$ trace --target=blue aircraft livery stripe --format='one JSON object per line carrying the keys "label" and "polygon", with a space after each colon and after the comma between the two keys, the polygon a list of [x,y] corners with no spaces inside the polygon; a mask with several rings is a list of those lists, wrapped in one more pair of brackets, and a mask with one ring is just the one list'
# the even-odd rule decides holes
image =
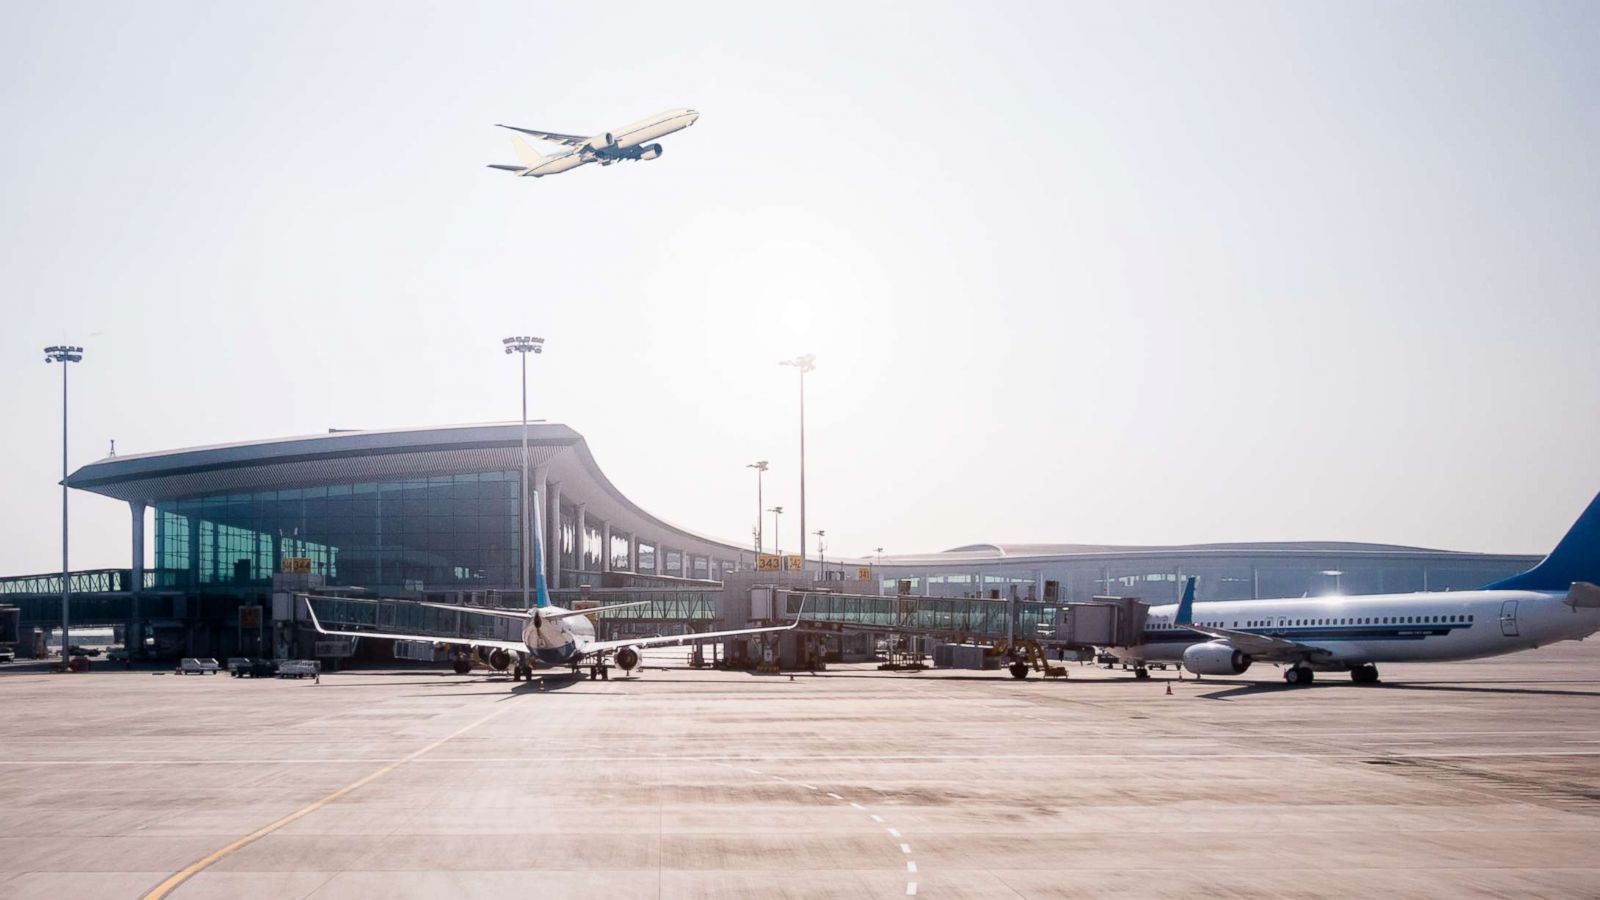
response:
{"label": "blue aircraft livery stripe", "polygon": [[[1277,628],[1242,628],[1230,629],[1239,632],[1302,642],[1337,641],[1418,640],[1431,636],[1446,636],[1453,630],[1473,627],[1471,623],[1450,623],[1424,626],[1414,625],[1386,626],[1308,626]],[[1192,643],[1214,640],[1210,636],[1180,628],[1146,631],[1143,636],[1145,644]]]}

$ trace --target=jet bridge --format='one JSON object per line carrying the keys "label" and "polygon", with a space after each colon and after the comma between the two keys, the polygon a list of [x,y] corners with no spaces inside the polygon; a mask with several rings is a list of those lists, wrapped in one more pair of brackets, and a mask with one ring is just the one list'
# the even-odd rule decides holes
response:
{"label": "jet bridge", "polygon": [[1097,597],[1089,601],[1043,601],[1014,599],[946,598],[905,595],[887,596],[756,587],[751,590],[750,620],[778,624],[800,617],[802,630],[863,631],[934,638],[955,643],[974,641],[1014,645],[1028,641],[1045,648],[1078,650],[1099,647],[1122,647],[1140,643],[1149,605],[1134,597]]}

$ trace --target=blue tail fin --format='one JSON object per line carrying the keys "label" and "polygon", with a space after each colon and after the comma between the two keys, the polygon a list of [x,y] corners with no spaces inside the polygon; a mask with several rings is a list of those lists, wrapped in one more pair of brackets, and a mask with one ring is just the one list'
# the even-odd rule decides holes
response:
{"label": "blue tail fin", "polygon": [[1485,586],[1489,590],[1533,590],[1566,591],[1576,582],[1600,583],[1600,495],[1597,495],[1547,557],[1532,569]]}
{"label": "blue tail fin", "polygon": [[1195,597],[1196,576],[1190,576],[1186,581],[1185,587],[1176,611],[1173,622],[1174,625],[1188,625],[1192,623],[1192,609]]}

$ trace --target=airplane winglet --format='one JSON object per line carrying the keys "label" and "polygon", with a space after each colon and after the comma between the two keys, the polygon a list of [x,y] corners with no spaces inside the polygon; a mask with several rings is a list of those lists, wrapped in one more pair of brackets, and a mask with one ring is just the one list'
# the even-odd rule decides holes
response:
{"label": "airplane winglet", "polygon": [[1186,626],[1192,624],[1192,609],[1195,597],[1196,575],[1188,578],[1174,618],[1173,624],[1179,626]]}

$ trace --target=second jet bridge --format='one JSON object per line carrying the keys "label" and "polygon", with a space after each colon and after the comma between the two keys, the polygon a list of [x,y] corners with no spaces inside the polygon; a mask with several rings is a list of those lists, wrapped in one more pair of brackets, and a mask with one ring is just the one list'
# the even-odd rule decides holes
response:
{"label": "second jet bridge", "polygon": [[757,587],[750,591],[750,620],[780,623],[799,617],[803,628],[808,624],[831,626],[828,630],[868,631],[932,637],[947,641],[1016,642],[1029,641],[1054,648],[1122,647],[1140,643],[1149,606],[1138,598],[1102,597],[1077,602],[851,594]]}

